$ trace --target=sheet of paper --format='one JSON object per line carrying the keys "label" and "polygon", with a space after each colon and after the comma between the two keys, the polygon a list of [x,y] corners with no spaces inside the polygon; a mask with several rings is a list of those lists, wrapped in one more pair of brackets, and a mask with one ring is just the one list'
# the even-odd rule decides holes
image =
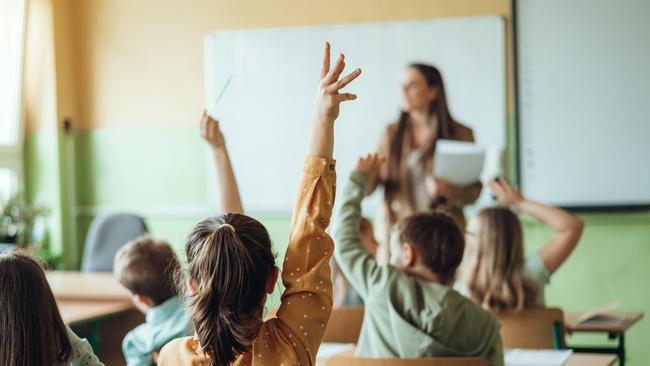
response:
{"label": "sheet of paper", "polygon": [[561,366],[565,364],[572,354],[572,350],[543,350],[521,349],[504,349],[505,366]]}
{"label": "sheet of paper", "polygon": [[473,143],[448,140],[439,140],[436,144],[436,149],[434,163],[434,174],[438,177],[459,186],[467,186],[479,181],[483,167],[485,156],[485,148]]}
{"label": "sheet of paper", "polygon": [[317,360],[326,360],[332,357],[345,352],[349,351],[354,350],[356,344],[350,343],[322,343],[319,348],[317,356]]}

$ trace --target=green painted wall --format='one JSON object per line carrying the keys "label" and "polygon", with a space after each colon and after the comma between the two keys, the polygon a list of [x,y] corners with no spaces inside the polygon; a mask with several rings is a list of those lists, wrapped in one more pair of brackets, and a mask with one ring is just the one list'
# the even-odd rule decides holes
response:
{"label": "green painted wall", "polygon": [[65,249],[64,216],[62,205],[63,199],[62,193],[59,156],[59,133],[55,130],[44,130],[37,133],[33,133],[26,136],[24,148],[25,156],[24,170],[26,182],[25,189],[27,199],[31,202],[35,202],[49,209],[49,214],[46,219],[47,225],[47,233],[43,245],[49,249],[54,255],[59,256],[63,255]]}
{"label": "green painted wall", "polygon": [[[99,130],[75,133],[75,159],[76,202],[81,209],[76,218],[77,237],[83,239],[92,216],[92,208],[114,207],[155,212],[147,221],[151,231],[156,236],[167,239],[177,248],[181,248],[185,236],[195,223],[211,212],[207,191],[207,170],[210,165],[205,146],[193,126],[188,128]],[[575,253],[553,278],[547,292],[548,305],[556,305],[568,310],[584,310],[615,300],[622,300],[624,309],[632,311],[650,311],[650,294],[648,282],[650,278],[650,212],[631,213],[609,213],[581,215],[586,222],[586,231]],[[55,184],[57,172],[50,155],[57,140],[56,134],[41,133],[27,135],[26,150],[29,196],[35,200],[57,206],[56,192],[61,188]],[[628,333],[629,365],[645,365],[650,359],[650,349],[644,346],[650,338],[650,321],[644,319]],[[279,258],[282,258],[289,233],[289,214],[261,215],[250,214],[259,218],[269,229]],[[536,250],[552,235],[548,229],[529,218],[524,218],[524,226],[528,251]],[[607,343],[605,336],[582,336],[569,338],[570,344]],[[51,244],[53,250],[62,251],[59,225],[52,225]],[[76,258],[72,262],[76,263],[83,247],[79,243],[77,253],[65,253]],[[271,300],[270,308],[278,301],[277,293]]]}

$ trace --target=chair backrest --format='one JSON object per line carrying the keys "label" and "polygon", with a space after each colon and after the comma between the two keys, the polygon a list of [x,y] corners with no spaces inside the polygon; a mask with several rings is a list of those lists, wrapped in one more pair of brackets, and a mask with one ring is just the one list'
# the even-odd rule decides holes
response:
{"label": "chair backrest", "polygon": [[111,272],[113,269],[113,263],[115,255],[119,248],[130,241],[149,232],[143,219],[136,215],[125,213],[112,213],[110,214],[101,214],[95,217],[91,223],[86,237],[82,265],[82,271],[87,272]]}
{"label": "chair backrest", "polygon": [[360,358],[345,356],[334,356],[326,361],[325,366],[488,366],[488,362],[485,358],[471,357],[440,357],[430,358],[408,359],[384,358]]}
{"label": "chair backrest", "polygon": [[494,314],[501,324],[501,335],[504,348],[555,349],[564,347],[564,336],[563,325],[564,319],[562,310],[557,308],[536,308],[519,311],[510,311],[495,313]]}
{"label": "chair backrest", "polygon": [[341,307],[332,309],[331,315],[323,337],[323,342],[334,343],[357,343],[361,329],[364,315],[364,307],[360,306],[358,307]]}

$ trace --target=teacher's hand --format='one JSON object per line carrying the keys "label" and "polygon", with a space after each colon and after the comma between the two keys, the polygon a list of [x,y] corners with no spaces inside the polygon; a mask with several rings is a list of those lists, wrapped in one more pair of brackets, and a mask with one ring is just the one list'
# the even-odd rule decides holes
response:
{"label": "teacher's hand", "polygon": [[440,178],[434,178],[434,184],[430,186],[430,190],[434,191],[429,193],[431,193],[434,198],[435,196],[437,201],[454,205],[459,202],[461,197],[463,193],[463,188],[450,182]]}

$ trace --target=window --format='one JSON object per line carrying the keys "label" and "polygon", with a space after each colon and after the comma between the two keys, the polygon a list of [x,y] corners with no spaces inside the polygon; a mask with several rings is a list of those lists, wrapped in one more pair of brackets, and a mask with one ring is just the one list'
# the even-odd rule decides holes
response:
{"label": "window", "polygon": [[0,57],[0,201],[4,200],[9,195],[18,190],[18,176],[20,172],[22,143],[22,125],[21,105],[23,58],[25,34],[25,15],[26,7],[25,0],[0,0],[0,53],[3,57]]}

